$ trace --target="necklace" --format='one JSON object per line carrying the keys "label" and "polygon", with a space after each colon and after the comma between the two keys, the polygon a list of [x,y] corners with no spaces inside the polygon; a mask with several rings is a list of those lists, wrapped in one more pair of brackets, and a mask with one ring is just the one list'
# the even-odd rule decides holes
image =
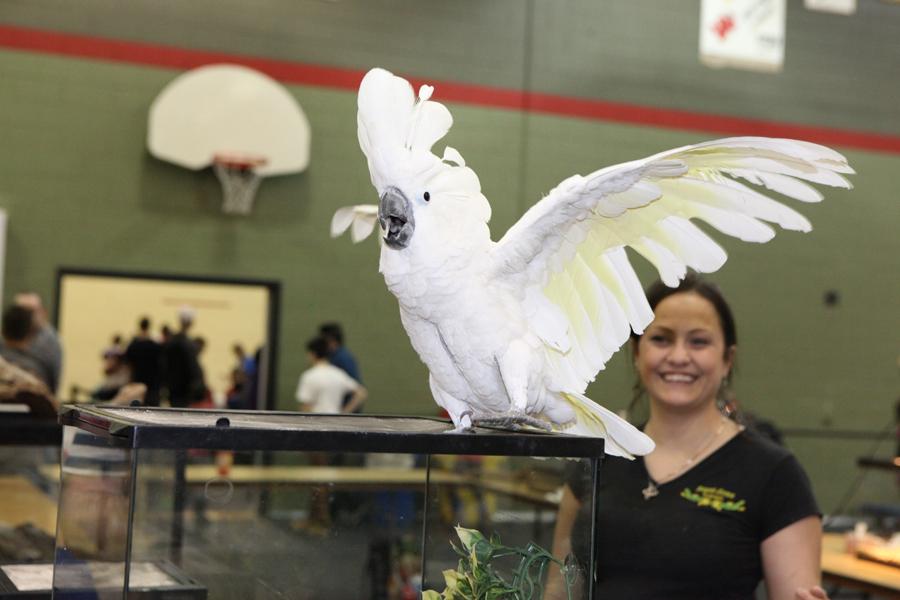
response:
{"label": "necklace", "polygon": [[681,465],[675,470],[662,477],[659,481],[655,481],[650,477],[648,471],[648,482],[646,487],[642,489],[642,493],[645,500],[649,500],[659,494],[658,486],[674,479],[687,471],[722,433],[729,420],[722,416],[720,426],[707,438],[699,449]]}

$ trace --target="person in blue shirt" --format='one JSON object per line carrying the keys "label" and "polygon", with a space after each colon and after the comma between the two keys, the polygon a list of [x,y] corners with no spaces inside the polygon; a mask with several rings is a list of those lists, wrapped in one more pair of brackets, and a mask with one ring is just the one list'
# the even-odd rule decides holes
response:
{"label": "person in blue shirt", "polygon": [[[328,344],[329,360],[331,364],[341,369],[358,382],[362,383],[356,359],[344,344],[343,330],[340,324],[336,322],[329,322],[321,325],[319,329],[320,336],[324,338]],[[345,405],[351,400],[352,394],[344,399]],[[360,412],[360,408],[353,412]]]}

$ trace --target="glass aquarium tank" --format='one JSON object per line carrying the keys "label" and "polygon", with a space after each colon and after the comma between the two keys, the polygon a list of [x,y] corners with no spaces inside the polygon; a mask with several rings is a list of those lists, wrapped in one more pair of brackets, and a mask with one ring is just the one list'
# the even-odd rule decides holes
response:
{"label": "glass aquarium tank", "polygon": [[22,580],[22,573],[40,569],[45,575],[43,585],[36,586],[49,592],[53,561],[58,497],[59,463],[61,428],[57,422],[55,410],[48,406],[46,411],[35,411],[24,403],[0,402],[0,599],[11,598],[35,590],[35,584]]}
{"label": "glass aquarium tank", "polygon": [[54,599],[125,598],[239,600],[298,599],[353,600],[434,597],[473,578],[489,578],[512,591],[501,599],[544,599],[549,578],[564,582],[560,598],[592,598],[592,561],[552,556],[554,526],[563,484],[576,472],[596,483],[603,451],[602,439],[477,427],[473,433],[453,433],[449,421],[429,418],[361,415],[322,415],[276,412],[70,406],[59,415],[64,428],[58,525],[53,574]]}

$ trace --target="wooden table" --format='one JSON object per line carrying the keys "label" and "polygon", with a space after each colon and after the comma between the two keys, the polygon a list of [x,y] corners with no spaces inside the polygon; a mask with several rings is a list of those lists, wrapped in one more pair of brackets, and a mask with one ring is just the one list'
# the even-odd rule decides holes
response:
{"label": "wooden table", "polygon": [[[489,471],[477,473],[460,473],[432,467],[430,474],[423,468],[347,467],[312,466],[272,466],[232,465],[225,476],[221,476],[216,465],[187,465],[185,469],[185,483],[189,486],[204,485],[221,477],[234,485],[256,485],[266,488],[274,486],[296,485],[300,486],[327,485],[342,489],[361,490],[415,489],[424,490],[427,480],[429,484],[459,488],[465,488],[500,494],[526,503],[535,511],[534,530],[535,538],[539,535],[542,511],[548,509],[556,511],[559,503],[559,494],[536,489],[524,481]],[[151,474],[144,471],[144,477],[161,476],[164,480],[171,477],[170,469]]]}
{"label": "wooden table", "polygon": [[[308,485],[329,484],[343,488],[406,489],[424,487],[426,480],[426,468],[344,467],[308,466],[267,466],[233,465],[224,478],[236,485],[246,484],[267,485]],[[438,469],[431,469],[430,480],[431,485],[469,486],[505,495],[539,505],[555,508],[559,504],[555,495],[541,492],[522,482],[494,475],[489,472],[480,475],[459,473]],[[185,475],[187,483],[192,485],[203,484],[220,476],[215,465],[187,465]]]}
{"label": "wooden table", "polygon": [[25,477],[18,475],[5,475],[0,477],[0,521],[8,524],[13,527],[30,522],[50,535],[55,535],[56,527],[57,502],[41,490]]}
{"label": "wooden table", "polygon": [[[234,485],[254,485],[267,486],[290,485],[308,486],[329,484],[344,489],[398,489],[423,488],[426,482],[426,468],[411,468],[299,466],[232,465],[225,476],[220,475],[216,465],[190,464],[185,467],[185,480],[188,485],[202,485],[219,478],[226,479]],[[474,474],[464,474],[433,468],[430,477],[430,484],[476,487],[549,508],[556,508],[558,504],[558,494],[537,490],[524,482],[490,473]],[[138,476],[143,481],[170,481],[173,476],[172,468],[149,465],[138,469]],[[59,466],[51,465],[41,469],[42,474],[49,478],[59,478]]]}
{"label": "wooden table", "polygon": [[[351,467],[232,465],[225,476],[220,475],[216,465],[190,464],[185,467],[185,480],[190,485],[201,485],[218,478],[228,479],[233,485],[314,485],[331,484],[336,487],[351,488],[405,489],[424,487],[426,480],[426,468]],[[499,477],[489,472],[478,475],[463,474],[432,468],[430,481],[432,485],[476,486],[485,490],[503,494],[526,501],[551,507],[559,506],[556,494],[539,491],[523,482],[504,477]],[[172,468],[152,465],[139,468],[139,479],[144,480],[172,480]],[[59,466],[51,465],[40,469],[43,476],[50,478],[59,478]]]}
{"label": "wooden table", "polygon": [[842,587],[873,593],[885,595],[890,598],[900,598],[900,568],[861,559],[845,551],[844,534],[827,533],[823,535],[822,552],[822,574],[824,582]]}

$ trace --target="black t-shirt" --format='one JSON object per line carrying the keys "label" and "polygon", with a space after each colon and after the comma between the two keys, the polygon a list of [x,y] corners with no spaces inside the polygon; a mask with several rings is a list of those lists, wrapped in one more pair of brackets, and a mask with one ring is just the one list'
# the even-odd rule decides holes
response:
{"label": "black t-shirt", "polygon": [[158,383],[160,365],[161,345],[152,339],[135,337],[128,346],[125,353],[125,357],[132,369],[132,381],[143,383],[149,386],[157,387]]}
{"label": "black t-shirt", "polygon": [[163,381],[168,390],[171,407],[184,407],[192,403],[203,399],[206,391],[202,370],[198,361],[196,347],[185,333],[176,333],[168,342],[163,345],[162,352]]}
{"label": "black t-shirt", "polygon": [[[642,457],[631,461],[609,456],[600,468],[597,567],[600,595],[605,600],[751,600],[763,575],[759,543],[774,533],[803,518],[819,514],[808,479],[799,463],[787,450],[745,430],[680,477],[658,486],[659,495],[646,501],[641,493],[648,483],[648,474]],[[572,533],[572,550],[582,563],[588,555],[590,532],[588,502],[582,502],[582,509]],[[569,482],[577,498],[589,498],[588,480],[577,476]]]}

